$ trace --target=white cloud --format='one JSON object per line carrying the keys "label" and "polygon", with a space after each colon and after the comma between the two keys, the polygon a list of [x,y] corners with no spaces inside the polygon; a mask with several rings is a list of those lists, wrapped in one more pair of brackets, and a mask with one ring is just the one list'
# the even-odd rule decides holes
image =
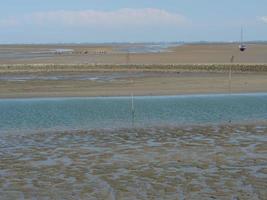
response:
{"label": "white cloud", "polygon": [[[2,34],[6,41],[10,42],[12,40],[21,43],[22,41],[31,42],[76,42],[80,42],[84,41],[89,42],[112,42],[116,41],[120,42],[133,41],[166,41],[176,40],[178,35],[186,28],[191,25],[191,22],[184,16],[177,13],[164,10],[151,8],[139,9],[133,9],[125,8],[120,10],[110,11],[84,10],[78,11],[63,10],[42,12],[37,12],[13,16],[0,19],[0,35]],[[13,28],[11,33],[8,28]]]}
{"label": "white cloud", "polygon": [[267,23],[267,16],[263,16],[259,18],[261,19],[260,20],[263,22]]}
{"label": "white cloud", "polygon": [[[104,27],[143,26],[168,26],[172,25],[175,26],[179,26],[187,24],[187,19],[183,16],[179,14],[169,12],[165,10],[151,8],[139,9],[130,9],[127,8],[114,11],[97,11],[93,10],[73,11],[69,11],[61,10],[57,11],[41,12],[37,12],[16,18],[16,20],[12,19],[14,24],[27,25],[33,25],[48,26],[52,25],[72,27],[78,27],[95,26],[99,27],[104,26]],[[4,20],[2,24],[7,24],[10,22]],[[1,26],[1,20],[0,25]]]}

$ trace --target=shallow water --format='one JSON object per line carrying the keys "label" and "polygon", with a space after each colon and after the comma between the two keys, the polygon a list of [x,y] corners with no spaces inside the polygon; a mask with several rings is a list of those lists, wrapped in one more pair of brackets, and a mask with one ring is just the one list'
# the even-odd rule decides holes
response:
{"label": "shallow water", "polygon": [[181,45],[183,44],[173,43],[157,43],[153,44],[141,44],[137,45],[121,46],[116,48],[116,50],[126,53],[158,53],[167,52],[171,52],[170,48],[172,47],[176,47]]}
{"label": "shallow water", "polygon": [[267,120],[267,94],[243,94],[239,95],[204,95],[155,97],[134,97],[133,101],[134,107],[134,114],[132,111],[132,101],[131,97],[87,98],[62,98],[40,99],[14,99],[0,100],[0,133],[7,132],[23,132],[69,130],[87,130],[101,128],[120,128],[131,127],[172,126],[190,124],[218,124],[232,122],[254,122]]}
{"label": "shallow water", "polygon": [[38,133],[30,134],[0,135],[0,193],[1,199],[130,199],[218,199],[224,200],[235,199],[249,200],[266,199],[267,177],[267,125],[236,125],[226,126],[192,126],[180,128],[161,127],[141,129],[93,130],[89,131]]}
{"label": "shallow water", "polygon": [[59,53],[72,53],[73,51],[72,49],[68,49],[61,48],[57,49],[53,49],[30,51],[22,51],[14,49],[13,50],[7,49],[9,50],[2,50],[0,53],[0,59],[37,59],[46,58],[50,58],[54,56]]}

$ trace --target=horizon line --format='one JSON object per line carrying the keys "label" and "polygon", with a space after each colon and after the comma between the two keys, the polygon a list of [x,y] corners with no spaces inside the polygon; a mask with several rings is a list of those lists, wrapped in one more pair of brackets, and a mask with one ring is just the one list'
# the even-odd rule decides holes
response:
{"label": "horizon line", "polygon": [[[115,44],[222,44],[238,44],[241,42],[239,41],[212,41],[201,40],[197,41],[145,41],[140,41],[132,42],[128,41],[122,42],[30,42],[12,43],[14,42],[6,43],[1,43],[0,41],[0,45],[71,45],[75,44],[79,45],[83,45],[90,44],[88,45],[101,44],[106,44],[110,45]],[[251,40],[249,41],[248,41],[243,42],[247,44],[260,43],[267,43],[267,40]]]}

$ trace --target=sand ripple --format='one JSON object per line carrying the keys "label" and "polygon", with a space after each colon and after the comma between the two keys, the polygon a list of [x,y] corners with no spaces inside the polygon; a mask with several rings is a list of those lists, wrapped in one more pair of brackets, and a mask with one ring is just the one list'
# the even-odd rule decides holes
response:
{"label": "sand ripple", "polygon": [[1,199],[228,199],[264,199],[267,195],[267,126],[246,125],[217,126],[168,128],[127,129],[115,130],[100,130],[69,132],[46,133],[13,135],[0,135],[0,193]]}

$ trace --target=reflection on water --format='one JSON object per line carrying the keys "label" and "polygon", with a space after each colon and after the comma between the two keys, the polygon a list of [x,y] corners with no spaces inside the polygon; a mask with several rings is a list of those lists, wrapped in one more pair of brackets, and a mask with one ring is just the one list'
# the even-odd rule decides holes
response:
{"label": "reflection on water", "polygon": [[265,199],[267,195],[266,189],[267,185],[267,126],[245,125],[235,125],[230,126],[195,126],[175,128],[163,127],[139,129],[99,130],[68,132],[22,134],[0,135],[0,193],[1,199],[142,199],[245,199]]}
{"label": "reflection on water", "polygon": [[181,43],[156,43],[152,44],[141,44],[123,45],[116,48],[117,51],[120,51],[126,53],[158,53],[167,52],[171,52],[171,47],[176,47],[182,45]]}

